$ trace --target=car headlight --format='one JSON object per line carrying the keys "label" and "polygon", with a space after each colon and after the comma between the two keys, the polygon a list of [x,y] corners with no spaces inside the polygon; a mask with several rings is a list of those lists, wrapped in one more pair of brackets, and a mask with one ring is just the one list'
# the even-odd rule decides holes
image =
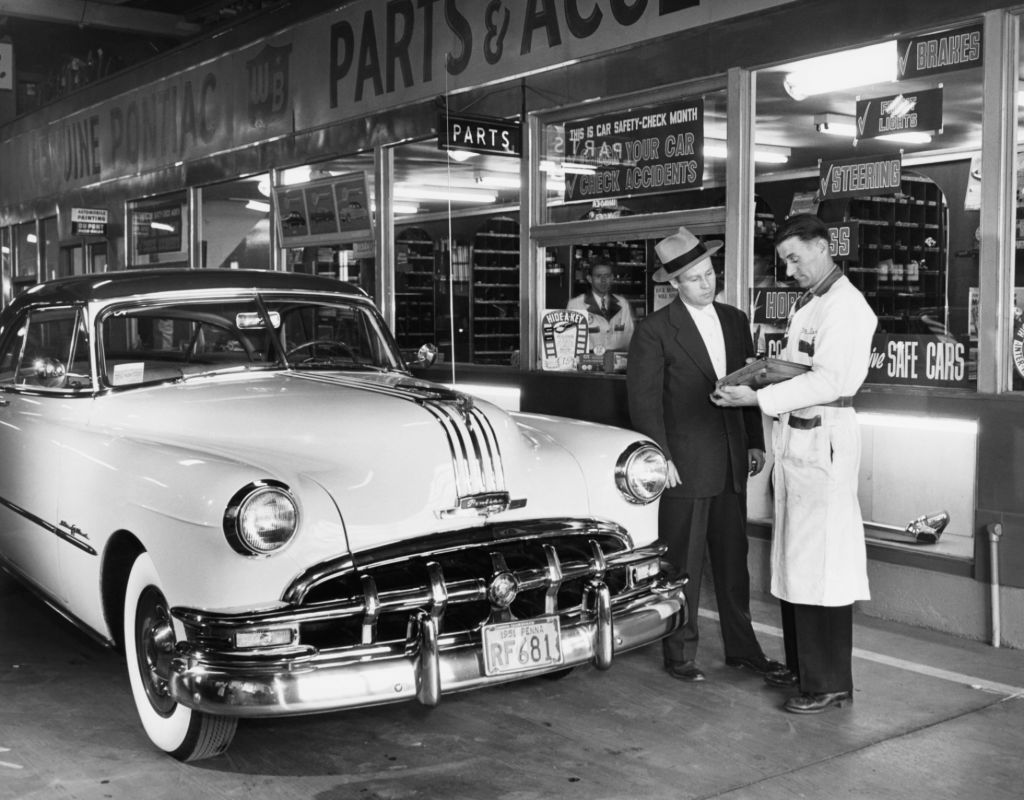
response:
{"label": "car headlight", "polygon": [[297,503],[285,485],[275,481],[268,480],[255,482],[243,488],[233,497],[225,511],[223,525],[228,542],[236,551],[245,555],[267,555],[285,546],[292,538],[298,526],[299,515]]}
{"label": "car headlight", "polygon": [[626,501],[637,504],[646,504],[658,499],[665,488],[667,479],[667,461],[660,448],[649,442],[635,442],[621,454],[616,465],[615,476],[616,484]]}

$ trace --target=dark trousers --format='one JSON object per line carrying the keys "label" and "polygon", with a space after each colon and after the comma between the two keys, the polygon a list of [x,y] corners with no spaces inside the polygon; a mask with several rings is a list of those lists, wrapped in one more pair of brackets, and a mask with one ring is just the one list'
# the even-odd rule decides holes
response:
{"label": "dark trousers", "polygon": [[709,555],[726,657],[752,658],[761,655],[762,651],[753,631],[750,613],[749,573],[747,564],[748,544],[746,532],[746,498],[744,494],[726,493],[714,497],[693,498],[661,496],[659,512],[659,538],[667,547],[666,558],[679,575],[687,574],[689,579],[684,591],[690,612],[686,624],[662,641],[666,662],[680,662],[695,659],[699,640],[698,627],[699,599],[705,554]]}
{"label": "dark trousers", "polygon": [[800,691],[808,693],[853,691],[852,666],[852,605],[835,607],[795,604],[784,601],[780,601],[786,663],[787,668],[800,676]]}

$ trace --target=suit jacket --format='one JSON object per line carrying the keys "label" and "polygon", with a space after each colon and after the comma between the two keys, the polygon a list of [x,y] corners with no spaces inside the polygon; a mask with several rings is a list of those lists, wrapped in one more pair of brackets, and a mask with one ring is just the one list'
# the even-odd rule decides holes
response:
{"label": "suit jacket", "polygon": [[[678,497],[713,497],[726,490],[727,477],[731,474],[733,492],[745,492],[748,471],[748,449],[764,449],[764,435],[759,407],[720,408],[709,400],[717,379],[707,349],[691,316],[680,298],[672,302],[637,324],[629,351],[627,374],[627,386],[630,416],[634,428],[655,440],[674,463],[680,475],[681,484],[667,492]],[[747,315],[735,307],[715,302],[714,307],[722,324],[728,373],[741,367],[755,354]]]}

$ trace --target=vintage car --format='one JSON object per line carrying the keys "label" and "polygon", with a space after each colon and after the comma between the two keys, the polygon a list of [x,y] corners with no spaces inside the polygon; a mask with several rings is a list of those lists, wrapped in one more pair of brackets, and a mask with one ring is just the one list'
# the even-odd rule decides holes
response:
{"label": "vintage car", "polygon": [[18,296],[0,316],[0,563],[66,617],[107,645],[124,647],[133,698],[145,730],[155,746],[184,761],[223,753],[241,718],[319,712],[414,699],[431,706],[444,694],[589,665],[607,669],[615,654],[656,641],[680,625],[686,612],[680,581],[667,572],[656,538],[656,502],[665,484],[666,461],[656,445],[634,432],[572,420],[505,411],[474,397],[413,376],[371,300],[360,289],[332,279],[282,272],[162,269],[115,272],[40,283]]}

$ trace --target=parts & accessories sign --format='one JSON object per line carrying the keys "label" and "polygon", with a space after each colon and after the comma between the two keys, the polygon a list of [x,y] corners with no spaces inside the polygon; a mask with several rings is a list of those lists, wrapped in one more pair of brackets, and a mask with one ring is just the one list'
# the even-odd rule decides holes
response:
{"label": "parts & accessories sign", "polygon": [[594,118],[565,124],[566,165],[575,165],[577,169],[566,173],[564,199],[568,201],[682,190],[701,187],[704,169],[703,150],[703,99],[697,98],[661,106]]}

